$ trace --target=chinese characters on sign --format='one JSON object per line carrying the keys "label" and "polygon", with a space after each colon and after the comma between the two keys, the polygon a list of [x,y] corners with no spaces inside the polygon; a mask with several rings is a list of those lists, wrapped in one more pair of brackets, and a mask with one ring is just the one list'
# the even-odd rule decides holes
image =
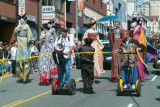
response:
{"label": "chinese characters on sign", "polygon": [[21,15],[21,16],[25,14],[25,0],[19,0],[19,15]]}

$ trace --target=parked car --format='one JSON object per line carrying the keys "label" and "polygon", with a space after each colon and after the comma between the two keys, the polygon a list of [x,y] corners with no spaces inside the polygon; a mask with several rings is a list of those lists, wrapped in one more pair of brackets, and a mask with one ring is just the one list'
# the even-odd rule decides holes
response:
{"label": "parked car", "polygon": [[[112,53],[103,53],[104,58],[103,65],[103,69],[106,70],[111,70],[111,65],[112,57]],[[101,43],[105,46],[104,47],[102,50],[102,52],[111,52],[111,50],[110,45],[108,41],[104,42]]]}

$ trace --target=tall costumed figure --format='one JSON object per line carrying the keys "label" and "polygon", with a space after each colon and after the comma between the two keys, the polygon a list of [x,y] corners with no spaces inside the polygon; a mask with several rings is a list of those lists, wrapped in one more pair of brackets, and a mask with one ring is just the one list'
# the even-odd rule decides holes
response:
{"label": "tall costumed figure", "polygon": [[[25,58],[30,56],[31,48],[31,44],[33,43],[31,43],[34,39],[33,35],[32,34],[31,30],[28,24],[27,24],[24,22],[28,19],[27,18],[25,13],[23,16],[18,15],[19,22],[20,22],[18,26],[15,28],[14,35],[16,38],[18,46],[17,47],[17,53],[16,58]],[[17,59],[16,64],[16,77],[18,78],[25,83],[29,78],[30,66],[30,64],[31,60],[29,59]]]}

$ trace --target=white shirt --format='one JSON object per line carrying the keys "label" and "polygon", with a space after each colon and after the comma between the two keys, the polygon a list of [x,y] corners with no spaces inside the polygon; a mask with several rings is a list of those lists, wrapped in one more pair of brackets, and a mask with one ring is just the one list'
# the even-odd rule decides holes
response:
{"label": "white shirt", "polygon": [[13,46],[11,49],[11,53],[12,59],[15,59],[16,57],[17,47]]}
{"label": "white shirt", "polygon": [[38,51],[37,47],[33,46],[31,49],[31,55],[34,51],[34,53],[38,53]]}
{"label": "white shirt", "polygon": [[[54,47],[56,47],[58,43],[62,43],[64,48],[63,50],[63,54],[64,53],[68,52],[71,47],[74,46],[75,46],[73,39],[72,39],[68,36],[67,35],[65,39],[64,37],[62,41],[62,35],[59,35],[61,36],[57,38],[54,44]],[[70,51],[69,55],[65,55],[63,56],[67,59],[70,59],[71,57],[71,53]],[[70,39],[71,40],[68,39],[69,37]],[[59,39],[59,40],[58,41],[58,39]]]}

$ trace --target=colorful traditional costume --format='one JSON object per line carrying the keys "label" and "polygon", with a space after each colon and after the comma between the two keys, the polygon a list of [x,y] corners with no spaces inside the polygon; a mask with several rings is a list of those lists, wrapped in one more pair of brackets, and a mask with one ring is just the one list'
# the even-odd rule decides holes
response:
{"label": "colorful traditional costume", "polygon": [[[94,75],[95,77],[99,77],[101,75],[103,67],[103,54],[101,53],[94,53]],[[99,33],[95,30],[94,32],[92,29],[90,29],[86,31],[83,37],[83,41],[85,38],[91,37],[93,40],[92,44],[91,45],[95,50],[95,52],[102,52],[102,50],[100,50],[98,43],[96,38],[100,39],[99,38],[99,35],[96,35],[96,37],[93,37],[94,36],[93,33]]]}
{"label": "colorful traditional costume", "polygon": [[[34,40],[32,33],[28,24],[24,24],[24,25],[16,27],[14,34],[15,38],[16,36],[18,46],[17,49],[17,53],[16,58],[25,58],[30,56],[31,48],[31,43],[30,41]],[[22,80],[24,80],[24,82],[29,79],[30,63],[30,59],[18,59],[16,62],[16,77]],[[20,27],[21,30],[19,32],[17,31]]]}
{"label": "colorful traditional costume", "polygon": [[[143,52],[139,52],[141,58],[143,59],[144,57],[144,55],[146,51],[147,47],[145,38],[143,30],[143,27],[139,25],[136,27],[135,28],[133,34],[133,38],[135,38],[135,36],[139,36],[138,40],[136,39],[143,47],[144,51]],[[138,55],[137,60],[137,78],[142,81],[146,80],[145,79],[144,70],[144,66],[142,62],[139,57]]]}
{"label": "colorful traditional costume", "polygon": [[111,71],[111,76],[113,81],[117,82],[117,80],[121,73],[121,63],[120,65],[121,61],[121,55],[118,53],[114,53],[114,51],[119,49],[120,47],[120,45],[123,40],[123,38],[122,38],[124,33],[124,29],[120,27],[119,28],[114,30],[115,31],[109,31],[109,35],[107,36],[109,36],[109,40],[111,48],[112,54]]}
{"label": "colorful traditional costume", "polygon": [[[45,56],[39,57],[39,69],[40,83],[45,83],[49,84],[49,80],[51,79],[51,72],[58,71],[54,68],[56,67],[53,59],[52,55],[49,55]],[[41,44],[40,55],[51,54],[52,54],[52,53],[54,49],[53,44],[54,46],[54,40],[52,35],[47,29],[46,31],[42,31],[41,34],[40,38],[41,42]],[[45,42],[42,41],[45,40]]]}

